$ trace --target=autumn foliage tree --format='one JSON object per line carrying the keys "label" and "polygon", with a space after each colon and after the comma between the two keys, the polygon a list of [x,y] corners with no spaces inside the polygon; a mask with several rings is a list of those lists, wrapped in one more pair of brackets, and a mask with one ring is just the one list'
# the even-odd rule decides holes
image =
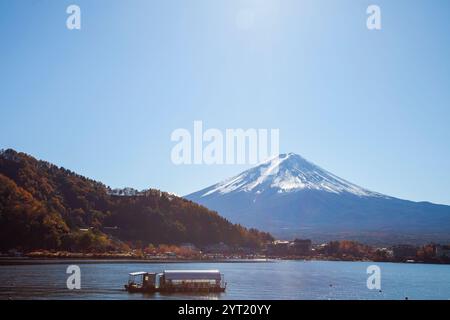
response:
{"label": "autumn foliage tree", "polygon": [[[133,196],[120,196],[112,195],[109,188],[101,183],[84,177],[64,168],[59,167],[44,161],[39,161],[28,155],[9,149],[0,152],[0,247],[2,251],[13,248],[21,248],[25,250],[38,249],[59,249],[75,251],[104,251],[127,246],[123,243],[135,244],[139,241],[143,247],[149,243],[160,244],[178,244],[184,242],[190,242],[199,246],[223,242],[231,246],[257,247],[273,239],[269,234],[235,225],[204,207],[190,201],[156,190],[148,190]],[[117,227],[117,232],[112,236],[107,236],[106,227]]]}

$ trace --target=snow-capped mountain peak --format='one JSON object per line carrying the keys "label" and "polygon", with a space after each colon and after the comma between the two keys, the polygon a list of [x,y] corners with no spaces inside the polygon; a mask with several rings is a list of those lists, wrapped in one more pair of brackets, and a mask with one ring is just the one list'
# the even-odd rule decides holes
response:
{"label": "snow-capped mountain peak", "polygon": [[309,238],[324,241],[349,238],[373,241],[379,243],[380,239],[398,241],[400,236],[410,240],[412,233],[430,242],[429,234],[436,234],[436,239],[449,239],[450,229],[450,206],[445,206],[422,202],[418,203],[389,196],[367,190],[343,179],[319,167],[296,154],[290,153],[279,155],[229,179],[188,195],[184,197],[218,212],[230,221],[249,227],[265,230],[282,239]]}
{"label": "snow-capped mountain peak", "polygon": [[247,192],[258,194],[269,192],[285,193],[286,192],[294,192],[304,190],[318,190],[335,193],[343,193],[345,192],[360,196],[382,196],[381,194],[367,190],[338,177],[308,161],[299,155],[292,153],[278,155],[277,156],[264,162],[259,165],[231,178],[210,187],[206,190],[202,197],[212,195],[217,193],[222,194],[226,194],[232,192]]}

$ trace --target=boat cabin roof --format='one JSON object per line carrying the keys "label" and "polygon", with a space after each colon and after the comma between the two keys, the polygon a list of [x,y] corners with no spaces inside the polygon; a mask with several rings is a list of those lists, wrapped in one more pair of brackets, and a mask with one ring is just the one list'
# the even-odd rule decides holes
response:
{"label": "boat cabin roof", "polygon": [[164,276],[166,280],[221,280],[221,275],[219,270],[164,270]]}
{"label": "boat cabin roof", "polygon": [[137,272],[134,272],[128,274],[131,276],[137,276],[147,274],[147,272],[141,271]]}

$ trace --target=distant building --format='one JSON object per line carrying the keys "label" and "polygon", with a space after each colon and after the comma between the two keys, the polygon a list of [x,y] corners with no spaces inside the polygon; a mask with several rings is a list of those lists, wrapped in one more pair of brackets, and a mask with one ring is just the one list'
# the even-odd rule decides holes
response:
{"label": "distant building", "polygon": [[222,242],[221,243],[210,245],[205,247],[203,251],[204,251],[207,253],[229,253],[230,251],[230,247]]}
{"label": "distant building", "polygon": [[198,251],[198,250],[194,244],[190,243],[183,243],[178,246],[182,249],[184,249],[192,251]]}
{"label": "distant building", "polygon": [[415,258],[417,254],[418,248],[414,246],[410,245],[398,245],[393,247],[393,254],[394,258],[399,259],[403,259],[401,260]]}
{"label": "distant building", "polygon": [[312,241],[309,239],[295,239],[290,245],[292,253],[298,255],[308,255],[311,253],[312,245]]}
{"label": "distant building", "polygon": [[119,227],[115,226],[106,226],[102,228],[105,230],[112,231],[119,230]]}
{"label": "distant building", "polygon": [[106,226],[102,228],[102,231],[113,236],[117,236],[120,230],[119,227],[115,226]]}
{"label": "distant building", "polygon": [[269,255],[287,255],[289,252],[290,245],[289,241],[275,240],[277,241],[274,241],[270,244],[268,246],[267,251]]}
{"label": "distant building", "polygon": [[23,253],[15,249],[11,249],[8,251],[8,255],[12,257],[22,257]]}
{"label": "distant building", "polygon": [[435,248],[435,253],[436,257],[441,257],[450,258],[450,245],[436,245]]}
{"label": "distant building", "polygon": [[377,248],[377,251],[384,254],[387,258],[391,258],[395,255],[394,254],[392,249],[384,248]]}

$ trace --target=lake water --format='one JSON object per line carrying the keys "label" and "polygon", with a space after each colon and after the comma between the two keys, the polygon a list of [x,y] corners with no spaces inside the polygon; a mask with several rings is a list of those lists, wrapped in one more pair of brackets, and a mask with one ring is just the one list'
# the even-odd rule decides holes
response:
{"label": "lake water", "polygon": [[[327,299],[406,299],[450,299],[450,265],[378,263],[353,262],[305,261],[289,261],[230,263],[155,263],[75,261],[58,261],[58,263],[49,263],[5,264],[0,262],[0,299]],[[225,293],[217,294],[130,294],[123,290],[123,285],[128,281],[128,272],[141,271],[161,272],[166,269],[219,269],[224,275],[228,285]],[[81,290],[68,290],[66,286],[67,276],[66,269],[69,264],[78,264],[81,269]],[[381,290],[369,290],[366,285],[367,277],[366,268],[372,264],[377,264],[381,269]]]}

